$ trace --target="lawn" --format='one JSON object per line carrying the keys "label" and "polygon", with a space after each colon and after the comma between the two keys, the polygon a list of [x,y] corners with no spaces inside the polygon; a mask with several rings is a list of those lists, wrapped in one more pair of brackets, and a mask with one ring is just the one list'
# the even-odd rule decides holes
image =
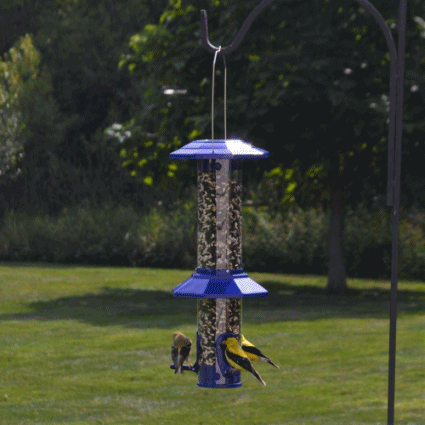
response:
{"label": "lawn", "polygon": [[[235,389],[215,390],[196,387],[197,377],[192,371],[176,376],[169,367],[172,332],[178,329],[195,340],[196,324],[196,300],[174,299],[170,290],[194,271],[152,269],[91,267],[3,263],[0,267],[0,425],[47,424],[143,424],[152,425],[185,424],[203,425],[354,424],[386,424],[389,317],[389,281],[348,279],[350,294],[346,296],[324,295],[326,277],[250,273],[251,277],[270,291],[270,297],[245,300],[243,304],[243,334],[280,365],[281,371],[261,363],[256,367],[267,384],[264,388],[251,374],[242,374],[243,386]],[[398,299],[396,396],[395,417],[398,425],[425,425],[425,283],[401,281],[399,285]]]}

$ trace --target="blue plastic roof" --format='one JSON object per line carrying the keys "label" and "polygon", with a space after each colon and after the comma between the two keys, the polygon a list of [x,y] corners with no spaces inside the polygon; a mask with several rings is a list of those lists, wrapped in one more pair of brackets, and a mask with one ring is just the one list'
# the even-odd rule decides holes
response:
{"label": "blue plastic roof", "polygon": [[268,151],[258,148],[242,140],[233,139],[227,140],[217,139],[219,140],[214,140],[214,152],[212,148],[212,140],[209,139],[205,140],[196,140],[171,153],[169,158],[174,159],[216,159],[220,158],[225,159],[252,159],[266,158],[270,155]]}
{"label": "blue plastic roof", "polygon": [[229,271],[223,270],[219,270],[203,269],[197,268],[195,273],[189,278],[174,288],[173,291],[174,296],[179,297],[204,298],[240,298],[264,296],[268,296],[268,291],[250,278],[242,269]]}

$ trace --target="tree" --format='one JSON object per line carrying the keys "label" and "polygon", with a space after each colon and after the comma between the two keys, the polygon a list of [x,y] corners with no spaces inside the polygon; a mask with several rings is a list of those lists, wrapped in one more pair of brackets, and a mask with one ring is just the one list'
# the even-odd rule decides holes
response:
{"label": "tree", "polygon": [[22,159],[25,140],[24,130],[26,126],[25,118],[22,111],[21,104],[26,92],[30,91],[38,77],[39,71],[40,57],[38,52],[34,46],[30,34],[20,38],[4,57],[3,61],[0,57],[0,117],[1,121],[0,130],[0,177],[7,175],[11,177],[10,171],[14,170],[12,175],[16,177],[20,170],[17,166]]}
{"label": "tree", "polygon": [[[342,234],[345,204],[358,202],[367,183],[377,194],[385,191],[386,175],[389,74],[389,57],[384,37],[374,20],[360,6],[339,1],[332,4],[318,0],[311,2],[275,2],[257,18],[239,48],[228,57],[228,118],[229,138],[236,135],[270,151],[269,174],[278,169],[283,177],[292,169],[292,177],[279,180],[285,183],[282,199],[303,199],[314,205],[322,198],[329,197],[333,220],[330,226],[330,243],[335,242],[331,262],[337,266],[330,269],[329,289],[338,293],[346,290]],[[121,66],[127,66],[148,105],[122,126],[122,131],[130,130],[122,154],[133,172],[157,181],[164,178],[166,164],[177,168],[166,179],[182,179],[190,173],[185,164],[166,162],[170,150],[195,138],[208,138],[210,120],[211,56],[199,45],[199,9],[207,8],[209,17],[210,39],[216,45],[228,45],[252,9],[259,2],[204,1],[201,5],[173,0],[157,24],[150,24],[131,38],[132,53],[122,59]],[[423,82],[423,60],[418,58],[423,49],[423,41],[418,41],[418,27],[407,29],[406,86],[420,87]],[[404,149],[412,149],[416,140],[408,135],[422,131],[416,117],[418,96],[423,101],[424,89],[405,94],[405,126],[411,126],[411,133],[405,135]],[[397,5],[389,6],[387,2],[377,1],[374,6],[385,12],[388,24],[396,30]],[[246,166],[245,183],[255,181],[264,171],[260,162]],[[187,89],[187,95],[169,97],[162,95],[164,87]],[[417,2],[409,10],[409,25],[423,7]],[[217,104],[222,103],[221,80],[217,79]],[[218,111],[216,135],[222,133],[222,115]],[[315,180],[315,194],[306,183]],[[414,152],[423,151],[423,143]]]}
{"label": "tree", "polygon": [[[8,50],[19,37],[27,32],[32,34],[34,45],[40,55],[40,73],[46,81],[44,95],[39,84],[39,94],[25,92],[28,101],[21,104],[30,120],[25,124],[27,133],[20,177],[8,185],[5,200],[11,207],[24,209],[31,213],[41,210],[55,215],[65,206],[73,205],[87,198],[97,204],[105,201],[122,202],[131,202],[140,207],[146,200],[145,193],[137,187],[133,178],[124,172],[118,154],[121,147],[116,143],[103,137],[103,129],[116,121],[129,119],[140,100],[132,83],[117,67],[120,56],[127,48],[129,36],[152,20],[157,20],[165,7],[166,1],[127,0],[123,2],[79,0],[5,0],[0,3],[0,21],[3,30],[0,39],[2,51]],[[37,97],[39,101],[33,104],[29,101]]]}

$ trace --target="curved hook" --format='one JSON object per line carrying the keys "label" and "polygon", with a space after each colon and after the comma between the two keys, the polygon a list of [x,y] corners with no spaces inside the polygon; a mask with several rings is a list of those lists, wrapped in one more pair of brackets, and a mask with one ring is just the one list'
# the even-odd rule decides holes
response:
{"label": "curved hook", "polygon": [[[262,10],[275,0],[264,0],[254,8],[249,15],[243,24],[240,30],[236,36],[233,42],[228,46],[222,48],[220,54],[224,55],[230,53],[238,47],[242,41],[252,23]],[[209,52],[214,53],[218,48],[210,43],[209,39],[208,28],[207,12],[204,8],[201,11],[201,20],[200,31],[201,41],[203,45]]]}
{"label": "curved hook", "polygon": [[[230,45],[221,48],[220,54],[225,55],[235,50],[241,43],[248,30],[257,16],[259,15],[261,11],[273,2],[275,0],[262,0],[251,12],[243,23],[241,28],[233,41]],[[396,53],[395,44],[390,31],[384,19],[377,9],[370,3],[366,0],[355,0],[363,7],[373,16],[378,23],[384,33],[391,56]],[[208,17],[206,9],[201,9],[200,35],[201,43],[209,52],[214,53],[219,49],[210,42],[208,28]]]}
{"label": "curved hook", "polygon": [[[254,8],[245,20],[235,38],[230,46],[222,47],[220,54],[225,55],[232,52],[237,48],[242,41],[249,29],[249,28],[261,11],[275,0],[264,0]],[[201,43],[209,52],[214,53],[218,48],[211,44],[208,35],[208,17],[206,9],[201,9]]]}
{"label": "curved hook", "polygon": [[[396,47],[390,30],[384,19],[377,9],[370,3],[366,0],[355,0],[374,17],[384,34],[390,55],[390,112],[388,142],[388,158],[387,191],[387,206],[393,205],[394,199],[394,181],[395,147],[395,128],[401,126],[401,115],[396,114],[397,106],[396,100],[397,90],[397,58]],[[251,11],[232,43],[226,47],[222,47],[218,54],[224,55],[232,52],[240,45],[250,26],[263,9],[275,0],[264,0]],[[213,45],[209,40],[207,14],[207,10],[203,9],[201,11],[200,35],[202,44],[210,53],[216,53],[219,48]],[[404,62],[403,60],[400,71],[404,72]]]}

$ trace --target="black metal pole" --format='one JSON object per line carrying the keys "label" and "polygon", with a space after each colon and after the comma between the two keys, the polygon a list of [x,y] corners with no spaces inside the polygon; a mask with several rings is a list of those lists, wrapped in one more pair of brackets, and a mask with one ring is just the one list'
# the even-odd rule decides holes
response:
{"label": "black metal pole", "polygon": [[391,283],[390,312],[389,358],[388,375],[388,412],[387,421],[388,425],[394,425],[395,387],[396,335],[397,307],[398,256],[399,226],[400,191],[401,181],[402,134],[403,93],[405,41],[406,12],[407,8],[407,0],[400,0],[398,25],[399,27],[398,48],[397,77],[396,143],[395,147],[394,170],[394,190],[392,224],[392,260]]}
{"label": "black metal pole", "polygon": [[[390,313],[389,355],[388,372],[388,425],[394,425],[395,376],[396,337],[397,303],[398,257],[399,225],[401,158],[402,152],[401,146],[402,130],[403,95],[405,35],[407,0],[400,0],[398,25],[399,27],[398,56],[395,51],[395,45],[390,31],[384,19],[373,5],[368,0],[355,0],[362,6],[374,17],[384,34],[390,54],[390,108],[388,148],[387,206],[393,206],[392,223],[392,261],[391,280]],[[250,13],[232,43],[224,48],[220,48],[219,54],[225,55],[236,49],[242,41],[250,26],[263,9],[275,0],[262,0]],[[207,10],[201,10],[201,17],[200,34],[201,42],[206,49],[212,53],[216,52],[219,48],[211,44],[208,34]]]}

